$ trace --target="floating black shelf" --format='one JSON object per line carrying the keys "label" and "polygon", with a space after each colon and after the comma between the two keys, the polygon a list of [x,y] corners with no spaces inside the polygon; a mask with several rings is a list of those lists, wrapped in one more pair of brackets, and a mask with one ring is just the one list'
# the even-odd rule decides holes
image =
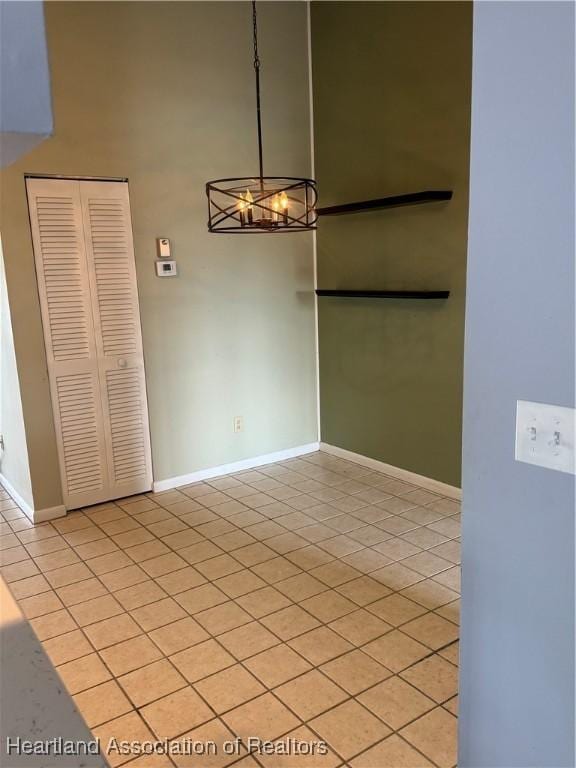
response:
{"label": "floating black shelf", "polygon": [[330,297],[357,298],[385,298],[408,299],[444,299],[448,298],[450,294],[450,290],[353,290],[331,289],[316,289],[315,293],[319,296]]}
{"label": "floating black shelf", "polygon": [[385,197],[377,199],[318,208],[317,212],[319,216],[334,215],[339,215],[358,212],[413,205],[445,201],[451,200],[453,194],[452,190],[431,190]]}

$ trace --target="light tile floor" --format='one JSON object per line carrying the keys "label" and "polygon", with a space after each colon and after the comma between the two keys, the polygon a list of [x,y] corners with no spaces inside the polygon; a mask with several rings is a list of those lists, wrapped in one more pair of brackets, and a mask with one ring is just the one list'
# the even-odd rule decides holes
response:
{"label": "light tile floor", "polygon": [[[110,764],[146,768],[169,766],[295,768],[382,768],[451,767],[456,763],[460,503],[320,451],[295,459],[157,494],[129,498],[79,511],[49,523],[33,526],[4,491],[0,491],[0,570],[92,731],[106,744],[109,738],[143,740],[189,738],[219,746],[218,755],[108,755]],[[326,755],[224,754],[223,743],[236,737],[328,743]]]}

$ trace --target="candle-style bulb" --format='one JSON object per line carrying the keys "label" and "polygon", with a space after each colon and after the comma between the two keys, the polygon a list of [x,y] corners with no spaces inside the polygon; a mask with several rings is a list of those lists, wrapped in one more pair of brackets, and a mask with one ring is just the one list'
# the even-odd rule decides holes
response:
{"label": "candle-style bulb", "polygon": [[282,216],[283,222],[286,226],[288,223],[288,196],[285,191],[280,193],[280,204],[282,211]]}
{"label": "candle-style bulb", "polygon": [[252,205],[253,201],[253,197],[249,189],[247,189],[244,198],[246,202],[247,206],[247,212],[248,224],[253,224],[253,210]]}

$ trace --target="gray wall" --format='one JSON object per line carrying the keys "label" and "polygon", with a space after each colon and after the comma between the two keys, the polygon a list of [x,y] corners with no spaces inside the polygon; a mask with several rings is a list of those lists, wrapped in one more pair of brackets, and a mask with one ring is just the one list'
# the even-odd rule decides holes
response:
{"label": "gray wall", "polygon": [[574,766],[574,477],[514,461],[515,405],[518,398],[573,407],[574,403],[574,4],[552,2],[478,2],[474,7],[473,91],[469,239],[465,349],[463,573],[460,726],[460,767]]}

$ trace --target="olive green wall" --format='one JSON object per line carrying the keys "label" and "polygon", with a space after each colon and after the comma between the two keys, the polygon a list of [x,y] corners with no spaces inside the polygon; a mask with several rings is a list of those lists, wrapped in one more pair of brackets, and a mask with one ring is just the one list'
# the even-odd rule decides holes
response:
{"label": "olive green wall", "polygon": [[318,287],[359,288],[451,289],[448,301],[319,299],[321,435],[323,441],[453,485],[460,485],[461,417],[465,272],[467,229],[472,13],[471,2],[313,2],[312,7],[312,43],[315,161],[322,206],[426,189],[454,189],[454,199],[450,203],[323,218],[318,233]]}
{"label": "olive green wall", "polygon": [[[307,233],[277,238],[210,235],[206,229],[205,181],[218,177],[253,174],[257,163],[250,4],[245,2],[49,2],[45,7],[56,133],[2,174],[2,223],[4,250],[35,503],[39,509],[62,503],[45,355],[24,184],[24,173],[129,177],[149,403],[154,475],[159,480],[316,441],[317,431],[312,235]],[[260,18],[265,156],[268,174],[306,175],[310,173],[309,80],[307,10],[305,3],[261,3]],[[155,237],[171,237],[180,277],[161,281],[154,274]],[[244,417],[244,432],[233,434],[233,416]]]}

